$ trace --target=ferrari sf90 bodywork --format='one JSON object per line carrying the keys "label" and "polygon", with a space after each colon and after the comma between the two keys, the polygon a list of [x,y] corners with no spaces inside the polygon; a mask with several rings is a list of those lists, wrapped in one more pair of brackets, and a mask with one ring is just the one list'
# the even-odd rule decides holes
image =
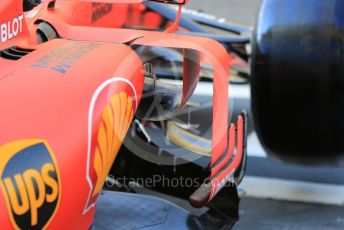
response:
{"label": "ferrari sf90 bodywork", "polygon": [[91,41],[54,40],[36,46],[35,38],[31,38],[21,11],[21,2],[7,1],[1,4],[0,12],[9,12],[1,15],[1,54],[0,63],[1,67],[0,88],[1,117],[0,121],[1,159],[0,171],[1,183],[0,207],[1,224],[3,229],[41,229],[48,226],[55,229],[71,226],[75,229],[86,229],[91,225],[95,202],[137,108],[139,104],[143,85],[143,64],[135,52],[126,45]]}
{"label": "ferrari sf90 bodywork", "polygon": [[[141,102],[144,94],[150,91],[154,97],[161,98],[167,91],[160,92],[155,89],[160,84],[152,75],[146,74],[143,61],[134,49],[138,47],[160,47],[180,49],[183,53],[184,84],[179,92],[172,87],[172,98],[178,98],[177,102],[168,115],[173,117],[175,110],[182,110],[193,92],[199,79],[200,59],[211,66],[214,72],[214,88],[213,135],[210,147],[208,182],[199,187],[189,200],[194,206],[201,207],[209,203],[224,186],[228,182],[240,182],[244,168],[242,164],[245,154],[245,117],[240,115],[237,126],[233,124],[228,127],[228,80],[229,58],[225,49],[218,43],[208,39],[163,33],[121,29],[94,28],[69,24],[51,8],[52,1],[41,5],[47,10],[24,15],[21,1],[7,0],[0,4],[0,26],[1,30],[0,59],[0,105],[1,109],[0,124],[1,129],[0,136],[0,212],[2,229],[59,229],[67,227],[73,229],[88,229],[92,224],[97,199],[126,134],[136,114],[144,109]],[[39,39],[39,24],[44,21],[58,35],[58,39]],[[164,112],[158,119],[170,119]],[[149,115],[144,119],[154,119]],[[167,104],[173,101],[167,100]]]}
{"label": "ferrari sf90 bodywork", "polygon": [[[47,10],[43,5],[49,5],[49,11],[67,23],[71,25],[93,27],[116,28],[125,28],[156,31],[164,31],[170,27],[178,15],[178,8],[155,2],[144,2],[128,0],[122,1],[86,1],[64,0],[42,0],[43,4],[40,4],[27,14],[30,18],[38,15]],[[188,11],[183,11],[176,33],[192,36],[197,36],[211,38],[221,43],[227,50],[230,54],[230,59],[232,67],[232,73],[240,76],[246,79],[249,72],[248,63],[247,65],[248,55],[245,47],[250,43],[251,30],[231,25],[214,20],[210,20],[193,14]],[[217,35],[211,30],[201,25],[207,25],[211,27],[233,33],[230,35]],[[163,71],[156,69],[157,75],[172,77],[171,71]],[[41,26],[40,33],[45,36],[52,36],[48,28]],[[172,53],[167,51],[163,53],[159,53],[161,59],[169,57]],[[43,20],[45,16],[40,16]]]}

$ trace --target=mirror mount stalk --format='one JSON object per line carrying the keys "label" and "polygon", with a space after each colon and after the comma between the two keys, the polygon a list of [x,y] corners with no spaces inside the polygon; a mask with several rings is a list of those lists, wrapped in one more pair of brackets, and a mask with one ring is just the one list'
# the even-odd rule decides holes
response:
{"label": "mirror mount stalk", "polygon": [[176,31],[178,28],[180,22],[182,11],[182,5],[179,5],[177,14],[175,22],[169,27],[164,31],[167,33],[172,33],[176,32]]}

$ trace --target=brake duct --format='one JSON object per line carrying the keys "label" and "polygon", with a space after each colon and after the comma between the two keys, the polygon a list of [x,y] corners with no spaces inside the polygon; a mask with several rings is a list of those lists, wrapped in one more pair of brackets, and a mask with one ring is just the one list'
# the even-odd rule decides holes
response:
{"label": "brake duct", "polygon": [[183,90],[181,86],[176,85],[167,83],[163,81],[157,79],[150,64],[145,64],[144,68],[145,74],[144,87],[143,94],[140,105],[137,111],[136,115],[140,120],[159,121],[164,121],[172,119],[181,107],[182,94]]}

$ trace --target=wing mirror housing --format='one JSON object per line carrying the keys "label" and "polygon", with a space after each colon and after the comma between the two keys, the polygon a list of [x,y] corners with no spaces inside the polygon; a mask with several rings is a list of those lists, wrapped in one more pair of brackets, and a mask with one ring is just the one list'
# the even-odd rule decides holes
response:
{"label": "wing mirror housing", "polygon": [[172,4],[179,5],[177,14],[175,22],[168,28],[164,31],[167,33],[171,33],[175,32],[178,28],[179,23],[181,18],[182,10],[182,6],[188,3],[188,0],[143,0],[143,1],[164,3],[168,4]]}

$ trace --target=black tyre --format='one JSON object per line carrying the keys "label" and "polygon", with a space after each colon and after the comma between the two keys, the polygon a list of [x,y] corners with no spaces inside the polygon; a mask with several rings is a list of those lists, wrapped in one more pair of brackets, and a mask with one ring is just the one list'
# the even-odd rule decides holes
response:
{"label": "black tyre", "polygon": [[255,32],[252,65],[252,104],[255,123],[261,142],[270,155],[283,161],[310,164],[334,164],[343,163],[344,153],[344,18],[344,0],[264,0],[262,6]]}

